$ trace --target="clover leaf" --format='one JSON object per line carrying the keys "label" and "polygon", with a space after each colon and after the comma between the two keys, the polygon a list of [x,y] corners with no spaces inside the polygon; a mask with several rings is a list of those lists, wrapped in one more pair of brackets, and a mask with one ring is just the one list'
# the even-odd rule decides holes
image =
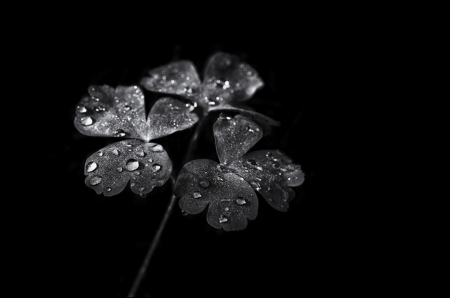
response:
{"label": "clover leaf", "polygon": [[[216,144],[216,148],[220,164],[210,160],[195,160],[186,164],[181,171],[175,184],[174,193],[177,197],[181,197],[179,205],[183,210],[190,214],[197,214],[204,210],[209,203],[211,205],[208,210],[207,220],[210,225],[216,228],[223,228],[227,231],[232,230],[243,230],[246,226],[242,219],[243,214],[249,219],[256,218],[257,210],[252,210],[252,216],[248,216],[238,207],[250,203],[253,209],[258,207],[257,200],[252,198],[247,190],[249,188],[259,192],[273,208],[279,211],[286,212],[290,201],[295,197],[295,192],[290,188],[301,185],[304,180],[304,175],[299,165],[293,164],[291,159],[277,150],[261,150],[247,153],[247,151],[257,143],[262,136],[261,130],[255,122],[241,115],[237,115],[232,118],[221,115],[217,120],[213,128]],[[225,199],[232,203],[234,209],[223,207],[218,203]],[[224,213],[231,210],[235,211],[237,215]]]}
{"label": "clover leaf", "polygon": [[132,181],[130,185],[133,192],[143,195],[152,191],[154,187],[163,185],[168,179],[172,171],[172,163],[167,153],[161,145],[148,142],[150,141],[190,127],[198,121],[198,116],[192,112],[193,108],[190,104],[185,104],[178,100],[167,97],[159,99],[154,105],[145,120],[145,109],[144,96],[138,86],[119,86],[115,88],[105,85],[101,86],[89,86],[88,91],[90,96],[82,99],[77,107],[74,123],[76,128],[83,134],[91,136],[112,137],[125,137],[133,139],[114,143],[103,148],[89,157],[85,165],[86,185],[94,190],[99,194],[110,196],[120,193],[129,181]]}
{"label": "clover leaf", "polygon": [[141,81],[141,85],[149,91],[179,95],[189,99],[203,108],[205,114],[211,111],[232,110],[245,114],[259,122],[274,126],[279,126],[278,122],[266,116],[254,111],[241,103],[252,97],[255,92],[264,85],[256,70],[249,65],[239,61],[238,57],[225,53],[220,52],[213,55],[208,61],[206,66],[202,84],[192,62],[185,60],[173,62],[156,68],[149,71],[149,77],[144,77]]}

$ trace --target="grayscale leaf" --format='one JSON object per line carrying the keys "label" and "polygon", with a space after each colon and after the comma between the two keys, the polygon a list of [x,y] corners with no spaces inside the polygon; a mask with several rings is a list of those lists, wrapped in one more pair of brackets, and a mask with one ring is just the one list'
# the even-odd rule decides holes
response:
{"label": "grayscale leaf", "polygon": [[75,127],[83,134],[90,136],[111,137],[123,137],[134,138],[148,141],[148,126],[146,122],[145,115],[144,97],[142,92],[138,86],[119,86],[115,88],[105,85],[101,86],[89,86],[88,91],[90,96],[82,99],[79,103],[76,110],[76,116],[74,122]]}
{"label": "grayscale leaf", "polygon": [[224,171],[219,164],[210,160],[202,159],[200,160],[194,160],[186,164],[179,173],[174,189],[175,196],[180,197],[179,205],[181,209],[190,214],[197,214],[201,212],[209,205],[207,216],[207,222],[213,227],[218,229],[222,228],[226,231],[233,231],[246,229],[248,219],[252,220],[256,218],[258,209],[258,202],[256,194],[247,182],[240,177],[233,173]]}
{"label": "grayscale leaf", "polygon": [[298,164],[293,164],[291,159],[282,153],[276,150],[261,150],[250,152],[239,159],[232,162],[228,168],[249,182],[252,187],[262,195],[271,206],[277,210],[284,212],[288,211],[288,203],[295,197],[295,193],[291,188],[302,184],[304,180],[304,174]]}
{"label": "grayscale leaf", "polygon": [[121,192],[131,179],[131,189],[134,193],[141,194],[145,194],[151,192],[155,186],[162,186],[168,179],[172,171],[172,163],[163,147],[155,143],[145,143],[141,141],[132,139],[114,143],[105,147],[92,155],[86,160],[84,172],[86,176],[85,183],[87,186],[95,190],[98,195],[102,193],[106,196],[112,196]]}
{"label": "grayscale leaf", "polygon": [[194,125],[198,121],[198,117],[195,113],[191,113],[195,106],[190,105],[169,97],[165,97],[158,100],[153,106],[148,116],[149,134],[149,139],[151,140],[163,137],[172,134],[172,133],[186,129]]}
{"label": "grayscale leaf", "polygon": [[215,139],[217,154],[219,159],[222,164],[226,165],[241,157],[262,138],[263,132],[256,123],[243,116],[237,115],[234,118],[221,115],[214,124],[213,129]]}

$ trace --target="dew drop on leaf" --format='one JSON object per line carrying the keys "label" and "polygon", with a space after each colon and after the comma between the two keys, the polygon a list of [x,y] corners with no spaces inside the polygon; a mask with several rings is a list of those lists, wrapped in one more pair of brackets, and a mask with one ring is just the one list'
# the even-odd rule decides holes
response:
{"label": "dew drop on leaf", "polygon": [[251,181],[250,184],[252,187],[258,191],[262,188],[261,187],[259,183],[255,181]]}
{"label": "dew drop on leaf", "polygon": [[87,126],[89,126],[93,124],[93,119],[91,117],[87,116],[88,117],[82,117],[81,120],[82,125]]}
{"label": "dew drop on leaf", "polygon": [[99,151],[98,154],[98,156],[102,157],[103,156],[103,152],[101,151]]}
{"label": "dew drop on leaf", "polygon": [[278,169],[280,168],[280,164],[278,162],[274,162],[272,165],[273,168]]}
{"label": "dew drop on leaf", "polygon": [[201,197],[201,194],[198,192],[194,192],[193,195],[194,198],[197,199]]}
{"label": "dew drop on leaf", "polygon": [[141,192],[145,190],[145,187],[140,187],[142,188],[139,188],[140,193]]}
{"label": "dew drop on leaf", "polygon": [[266,158],[269,160],[273,160],[273,154],[271,152],[267,152],[266,154]]}
{"label": "dew drop on leaf", "polygon": [[115,136],[118,137],[124,137],[126,135],[124,131],[121,129],[117,129],[115,132]]}
{"label": "dew drop on leaf", "polygon": [[123,170],[123,168],[121,167],[117,167],[116,170],[117,172],[121,173]]}
{"label": "dew drop on leaf", "polygon": [[151,151],[156,152],[160,152],[164,151],[163,147],[160,145],[159,144],[155,145],[155,146],[151,148]]}
{"label": "dew drop on leaf", "polygon": [[78,112],[81,113],[86,113],[87,111],[85,107],[83,106],[78,106],[77,109]]}
{"label": "dew drop on leaf", "polygon": [[228,221],[228,218],[224,215],[220,215],[219,217],[219,221],[220,223],[224,223]]}
{"label": "dew drop on leaf", "polygon": [[153,160],[151,158],[147,161],[152,162],[153,162]]}
{"label": "dew drop on leaf", "polygon": [[107,191],[110,192],[111,190],[110,186],[109,188],[108,186]]}
{"label": "dew drop on leaf", "polygon": [[98,185],[101,181],[103,179],[99,176],[93,176],[90,180],[90,184],[93,185]]}
{"label": "dew drop on leaf", "polygon": [[125,111],[127,111],[131,110],[131,107],[129,105],[125,105],[124,108]]}
{"label": "dew drop on leaf", "polygon": [[127,162],[126,167],[126,169],[129,171],[135,171],[139,166],[139,162],[133,159],[131,159]]}
{"label": "dew drop on leaf", "polygon": [[114,148],[112,151],[113,154],[117,156],[119,156],[120,153],[117,148]]}
{"label": "dew drop on leaf", "polygon": [[87,167],[87,171],[88,173],[93,171],[97,169],[98,165],[96,164],[98,163],[93,162],[89,163]]}
{"label": "dew drop on leaf", "polygon": [[208,188],[210,184],[210,182],[208,180],[204,179],[200,181],[199,180],[199,185],[203,188]]}
{"label": "dew drop on leaf", "polygon": [[153,172],[156,172],[160,170],[161,168],[162,167],[158,164],[153,164],[152,167]]}
{"label": "dew drop on leaf", "polygon": [[236,199],[236,203],[240,205],[243,205],[247,202],[243,199],[241,198],[237,198],[239,199]]}
{"label": "dew drop on leaf", "polygon": [[136,155],[140,157],[144,157],[145,156],[145,152],[141,150],[140,150],[136,152]]}
{"label": "dew drop on leaf", "polygon": [[137,171],[133,173],[136,175],[140,175],[140,173],[141,172]]}

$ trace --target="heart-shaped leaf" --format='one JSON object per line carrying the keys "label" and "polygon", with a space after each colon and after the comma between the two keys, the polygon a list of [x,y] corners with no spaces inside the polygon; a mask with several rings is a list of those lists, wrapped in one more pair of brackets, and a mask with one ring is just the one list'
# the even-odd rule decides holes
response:
{"label": "heart-shaped leaf", "polygon": [[82,133],[89,136],[112,137],[125,137],[141,139],[148,141],[148,126],[145,119],[145,114],[144,97],[142,92],[139,87],[135,86],[126,87],[124,86],[119,86],[115,89],[106,85],[101,86],[90,86],[88,90],[90,97],[83,98],[78,105],[76,111],[76,116],[74,122],[76,128]]}
{"label": "heart-shaped leaf", "polygon": [[149,138],[150,140],[159,138],[190,127],[198,121],[198,117],[195,113],[191,113],[195,107],[172,98],[166,97],[158,100],[153,106],[148,116],[149,134]]}
{"label": "heart-shaped leaf", "polygon": [[262,138],[263,133],[256,123],[241,115],[237,115],[233,118],[221,115],[214,124],[213,129],[215,139],[217,154],[220,161],[224,165],[228,164],[242,156]]}
{"label": "heart-shaped leaf", "polygon": [[215,54],[208,60],[204,75],[203,88],[203,95],[215,104],[212,105],[217,106],[224,103],[239,102],[247,100],[255,93],[257,89],[261,88],[264,84],[256,71],[249,65],[239,61],[238,57],[225,53],[220,52]]}
{"label": "heart-shaped leaf", "polygon": [[159,99],[152,108],[146,122],[145,112],[144,97],[139,87],[135,86],[127,87],[119,86],[115,89],[106,85],[101,86],[92,86],[88,89],[91,96],[83,98],[77,108],[76,112],[77,114],[74,122],[77,129],[82,133],[90,136],[123,137],[134,138],[148,141],[168,135],[174,132],[188,128],[195,124],[198,120],[198,116],[192,112],[193,108],[190,104],[185,104],[178,100],[168,97]]}
{"label": "heart-shaped leaf", "polygon": [[188,98],[195,96],[198,92],[201,84],[196,70],[193,64],[189,61],[182,60],[175,62],[153,69],[149,73],[150,77],[144,77],[141,81],[141,85],[145,88],[150,91],[169,94],[175,94],[184,96]]}
{"label": "heart-shaped leaf", "polygon": [[246,228],[247,224],[247,218],[251,220],[256,219],[258,208],[258,201],[255,193],[248,183],[234,173],[223,171],[221,167],[216,162],[209,160],[204,159],[200,160],[194,160],[186,164],[180,172],[174,187],[174,193],[177,197],[181,197],[179,204],[182,210],[190,214],[197,214],[204,210],[208,204],[210,204],[207,215],[207,222],[212,226],[218,229],[222,228],[226,231],[241,230]]}
{"label": "heart-shaped leaf", "polygon": [[168,179],[172,171],[172,163],[163,147],[155,143],[147,143],[137,140],[126,140],[109,145],[90,156],[87,160],[85,166],[85,184],[89,187],[93,189],[99,194],[103,193],[106,196],[111,196],[120,193],[125,187],[130,179],[131,181],[131,189],[134,193],[141,194],[145,194],[151,192],[155,186],[162,186]]}
{"label": "heart-shaped leaf", "polygon": [[262,195],[271,206],[277,210],[284,212],[288,211],[288,203],[295,197],[295,193],[290,187],[300,186],[304,180],[304,175],[299,165],[293,164],[291,159],[282,153],[276,150],[259,150],[247,154],[231,163],[228,167],[230,169],[250,183],[251,186]]}

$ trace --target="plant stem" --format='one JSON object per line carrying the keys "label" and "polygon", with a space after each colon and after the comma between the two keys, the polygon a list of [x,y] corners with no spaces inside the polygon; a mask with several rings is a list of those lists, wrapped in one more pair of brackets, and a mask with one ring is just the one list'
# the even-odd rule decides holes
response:
{"label": "plant stem", "polygon": [[[160,238],[166,224],[170,215],[176,200],[175,195],[172,195],[171,199],[157,232],[154,237],[148,251],[137,275],[135,279],[131,289],[127,297],[135,297],[135,295],[143,278],[144,278],[148,265],[152,257]],[[171,177],[173,184],[173,177]]]}
{"label": "plant stem", "polygon": [[199,137],[200,133],[203,129],[204,125],[206,122],[207,115],[204,115],[199,121],[197,125],[193,135],[189,142],[188,149],[188,150],[181,163],[181,167],[183,167],[192,157],[192,155],[197,146],[197,141]]}

